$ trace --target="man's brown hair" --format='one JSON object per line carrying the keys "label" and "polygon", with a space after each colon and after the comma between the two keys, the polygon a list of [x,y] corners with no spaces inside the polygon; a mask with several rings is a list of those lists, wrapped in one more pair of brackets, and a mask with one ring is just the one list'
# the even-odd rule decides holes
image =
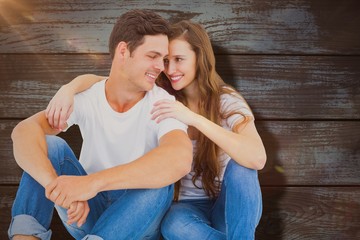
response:
{"label": "man's brown hair", "polygon": [[170,31],[170,27],[168,22],[163,18],[159,15],[151,11],[145,10],[137,10],[139,9],[129,11],[119,17],[116,22],[111,33],[109,40],[109,50],[111,58],[113,59],[115,52],[118,43],[122,41],[128,43],[128,48],[131,53],[140,45],[144,42],[144,35],[156,35],[160,34],[169,36]]}

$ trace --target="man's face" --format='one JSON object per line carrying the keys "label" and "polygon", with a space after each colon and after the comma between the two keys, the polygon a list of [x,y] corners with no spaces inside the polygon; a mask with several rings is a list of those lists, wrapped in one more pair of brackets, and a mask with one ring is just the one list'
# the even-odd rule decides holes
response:
{"label": "man's face", "polygon": [[164,57],[168,55],[168,37],[165,35],[160,35],[150,36],[148,35],[144,37],[144,43],[139,46],[131,53],[130,57],[126,59],[126,63],[125,70],[127,73],[129,82],[135,89],[135,91],[148,91],[152,89],[155,85],[155,81],[158,76],[164,69]]}

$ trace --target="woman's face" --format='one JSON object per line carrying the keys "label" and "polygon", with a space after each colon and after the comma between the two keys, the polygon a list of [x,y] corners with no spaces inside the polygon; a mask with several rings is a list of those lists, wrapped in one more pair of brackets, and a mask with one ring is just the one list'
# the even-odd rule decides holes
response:
{"label": "woman's face", "polygon": [[196,73],[196,54],[192,49],[190,44],[186,40],[180,39],[175,39],[170,41],[169,46],[169,54],[165,62],[165,69],[164,71],[171,83],[173,89],[177,90],[181,90],[186,88],[190,86],[194,81]]}

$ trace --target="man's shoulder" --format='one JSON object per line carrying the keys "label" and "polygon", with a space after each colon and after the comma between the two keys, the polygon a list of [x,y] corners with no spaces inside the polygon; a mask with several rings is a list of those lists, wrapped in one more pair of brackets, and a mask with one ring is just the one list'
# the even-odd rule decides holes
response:
{"label": "man's shoulder", "polygon": [[83,96],[91,96],[100,92],[100,93],[104,91],[105,84],[105,80],[106,79],[102,80],[98,82],[97,82],[87,89],[82,92],[76,95]]}
{"label": "man's shoulder", "polygon": [[175,98],[175,97],[171,95],[164,89],[156,85],[148,92],[149,98],[155,101],[163,99],[167,99],[174,100]]}

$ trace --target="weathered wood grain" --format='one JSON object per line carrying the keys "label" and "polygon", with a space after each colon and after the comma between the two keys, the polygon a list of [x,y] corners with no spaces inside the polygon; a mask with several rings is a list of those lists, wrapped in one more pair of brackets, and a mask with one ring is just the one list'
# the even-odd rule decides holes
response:
{"label": "weathered wood grain", "polygon": [[358,11],[360,4],[358,0],[344,0],[340,3],[336,0],[301,0],[274,1],[266,0],[261,2],[244,0],[232,1],[205,1],[201,0],[183,1],[172,0],[142,1],[140,6],[139,1],[113,1],[107,0],[99,2],[94,0],[79,3],[73,1],[33,0],[2,0],[0,4],[0,53],[7,53],[96,53],[102,53],[107,52],[108,36],[117,17],[129,9],[141,8],[154,10],[173,23],[185,18],[199,22],[204,25],[213,41],[216,51],[220,53],[293,54],[339,54],[344,55],[360,53],[360,34],[357,29],[360,24],[360,18]]}
{"label": "weathered wood grain", "polygon": [[[263,56],[217,55],[217,70],[224,79],[240,90],[251,106],[257,119],[360,119],[360,56]],[[66,83],[76,76],[85,73],[91,73],[107,75],[110,67],[110,61],[108,55],[87,54],[73,55],[26,55],[4,55],[0,56],[0,104],[0,118],[25,118],[45,108],[52,96],[61,85]]]}
{"label": "weathered wood grain", "polygon": [[[360,239],[360,176],[360,30],[360,0],[313,0],[259,1],[239,0],[235,1],[197,0],[104,1],[16,0],[0,0],[0,207],[0,239],[7,239],[7,230],[10,219],[10,210],[22,172],[14,161],[10,136],[11,130],[22,119],[45,108],[48,102],[59,87],[79,74],[88,73],[106,75],[110,67],[107,48],[108,36],[117,17],[129,9],[142,8],[153,10],[172,22],[189,19],[203,24],[212,40],[217,60],[217,70],[224,79],[240,90],[254,111],[257,127],[267,149],[268,161],[265,168],[258,173],[263,192],[264,206],[263,216],[257,231],[257,239]],[[77,127],[62,135],[70,144],[78,156],[82,140]],[[56,216],[52,225],[54,239],[71,239]]]}
{"label": "weathered wood grain", "polygon": [[359,239],[360,235],[360,231],[358,227],[360,224],[360,187],[332,187],[322,188],[314,187],[310,188],[304,187],[262,187],[263,197],[263,207],[264,209],[261,221],[257,229],[256,240],[269,239],[281,239],[285,240],[290,239],[298,240],[309,239],[317,239],[321,240],[336,239],[347,239],[352,240]]}
{"label": "weathered wood grain", "polygon": [[225,56],[217,56],[217,68],[220,75],[228,82],[237,88],[245,97],[252,108],[257,119],[360,119],[360,58],[355,56],[343,57],[299,56],[238,56],[227,55]]}
{"label": "weathered wood grain", "polygon": [[[360,155],[360,126],[359,121],[328,121],[324,122],[310,121],[259,121],[256,124],[267,150],[268,160],[265,168],[259,174],[262,186],[283,185],[360,185],[359,171]],[[21,172],[17,166],[12,154],[12,144],[10,138],[11,131],[18,121],[6,120],[0,121],[0,167],[0,184],[18,184]],[[76,155],[79,155],[82,140],[77,127],[73,127],[66,133],[62,135],[74,149]]]}
{"label": "weathered wood grain", "polygon": [[260,181],[262,185],[360,185],[359,171],[360,167],[360,121],[354,121],[258,121],[256,124],[265,146],[267,153],[268,160],[264,169],[260,171]]}
{"label": "weathered wood grain", "polygon": [[[318,239],[322,240],[335,239],[357,239],[360,235],[358,227],[360,224],[360,187],[348,187],[344,188],[332,187],[325,188],[289,187],[263,187],[263,215],[257,230],[256,239],[260,240],[287,239]],[[17,186],[5,187],[0,187],[1,200],[0,201],[0,239],[7,239],[7,230],[10,220],[10,209],[16,193]],[[54,221],[51,227],[53,231],[53,240],[71,239],[55,214]]]}

